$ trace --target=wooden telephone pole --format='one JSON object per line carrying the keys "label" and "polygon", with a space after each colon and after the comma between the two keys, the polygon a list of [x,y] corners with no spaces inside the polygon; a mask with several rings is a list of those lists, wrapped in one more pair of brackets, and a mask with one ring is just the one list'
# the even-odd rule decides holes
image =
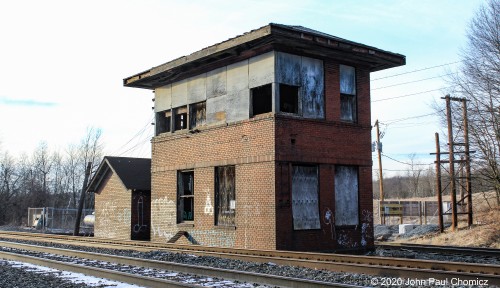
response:
{"label": "wooden telephone pole", "polygon": [[[380,136],[379,123],[378,118],[375,123],[376,129],[376,135],[377,139],[376,144],[376,148],[378,156],[379,176],[379,182],[380,202],[378,203],[382,203],[384,200],[383,176],[382,171],[382,165],[381,154],[382,146],[380,142]],[[382,210],[380,206],[380,216],[381,224],[384,225],[385,223],[385,218],[382,213],[384,212]]]}
{"label": "wooden telephone pole", "polygon": [[[468,214],[468,226],[470,227],[473,221],[472,214],[472,198],[471,181],[470,154],[475,152],[469,150],[468,125],[466,99],[464,98],[458,98],[447,96],[441,99],[446,99],[446,111],[448,131],[448,142],[449,152],[440,152],[439,139],[438,133],[436,133],[436,153],[430,153],[432,154],[436,154],[436,184],[438,200],[439,223],[441,232],[444,230],[442,218],[443,214],[448,214],[442,212],[442,201],[441,192],[442,194],[441,183],[442,179],[441,174],[441,164],[449,163],[450,191],[451,201],[452,231],[456,231],[458,223],[458,214]],[[451,109],[451,101],[457,101],[462,102],[463,116],[463,121],[464,125],[463,130],[463,137],[464,143],[458,143],[454,142]],[[465,190],[465,194],[458,203],[463,203],[467,197],[467,212],[458,213],[457,208],[456,185],[457,179],[455,172],[455,163],[465,163],[466,175],[459,177],[460,181],[459,183],[463,183],[462,179],[465,178],[466,186],[461,188]],[[465,154],[464,160],[455,160],[455,154],[461,154],[459,153]],[[448,161],[441,160],[440,155],[448,153],[449,157]],[[455,151],[455,146],[464,146],[464,151]]]}

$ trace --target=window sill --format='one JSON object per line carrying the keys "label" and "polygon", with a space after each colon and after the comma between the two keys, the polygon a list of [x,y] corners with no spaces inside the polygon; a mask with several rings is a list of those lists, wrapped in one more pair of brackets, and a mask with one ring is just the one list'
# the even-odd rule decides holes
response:
{"label": "window sill", "polygon": [[190,228],[194,227],[194,223],[184,222],[183,223],[179,223],[178,222],[177,227],[186,227]]}
{"label": "window sill", "polygon": [[236,230],[236,226],[227,226],[221,225],[218,225],[214,226],[214,229],[227,230]]}
{"label": "window sill", "polygon": [[344,226],[336,226],[335,225],[336,229],[343,230],[354,230],[360,225],[346,225]]}

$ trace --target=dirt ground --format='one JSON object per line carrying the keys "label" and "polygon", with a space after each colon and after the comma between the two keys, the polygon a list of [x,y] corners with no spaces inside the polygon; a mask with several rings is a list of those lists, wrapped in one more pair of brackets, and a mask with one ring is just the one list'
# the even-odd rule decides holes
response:
{"label": "dirt ground", "polygon": [[[497,203],[494,191],[486,193],[479,193],[473,194],[473,226],[467,227],[467,215],[460,216],[457,231],[452,231],[450,227],[446,228],[443,234],[430,229],[424,233],[419,234],[408,237],[394,233],[387,241],[406,243],[459,246],[500,248],[500,207]],[[408,219],[404,218],[402,223],[409,224],[419,224],[419,219]],[[374,201],[374,219],[377,224],[377,217],[378,201]],[[436,200],[433,198],[417,198],[412,199],[403,199],[412,201],[429,200]],[[448,200],[450,196],[444,196],[448,198],[443,200]],[[399,199],[389,199],[393,201]],[[400,219],[395,219],[397,223]]]}

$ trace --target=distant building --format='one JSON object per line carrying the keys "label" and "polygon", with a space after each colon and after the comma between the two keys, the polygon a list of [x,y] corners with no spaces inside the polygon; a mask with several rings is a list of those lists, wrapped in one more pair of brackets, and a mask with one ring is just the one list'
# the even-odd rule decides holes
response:
{"label": "distant building", "polygon": [[105,156],[97,171],[88,185],[87,192],[95,192],[95,213],[94,236],[104,238],[115,238],[129,240],[150,240],[151,215],[150,211],[151,195],[151,159]]}
{"label": "distant building", "polygon": [[[124,86],[154,90],[155,134],[152,140],[151,179],[151,241],[190,243],[215,246],[259,249],[314,250],[364,249],[373,247],[371,130],[370,107],[370,72],[405,65],[405,56],[357,43],[299,26],[270,24],[124,79]],[[103,209],[111,200],[122,201],[110,196],[108,200],[96,198],[96,208]]]}

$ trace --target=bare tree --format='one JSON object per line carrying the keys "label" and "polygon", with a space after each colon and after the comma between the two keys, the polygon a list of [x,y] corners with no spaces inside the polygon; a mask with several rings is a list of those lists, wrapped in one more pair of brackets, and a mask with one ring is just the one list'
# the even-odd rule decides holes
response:
{"label": "bare tree", "polygon": [[[497,195],[497,200],[500,204],[500,77],[500,0],[490,0],[481,7],[473,18],[467,31],[467,44],[461,53],[462,63],[458,72],[450,78],[455,87],[452,92],[453,96],[465,97],[468,101],[467,106],[469,121],[469,135],[471,150],[475,150],[474,161],[474,174],[480,181],[496,191]],[[455,129],[460,129],[461,122],[458,117],[454,117]]]}

